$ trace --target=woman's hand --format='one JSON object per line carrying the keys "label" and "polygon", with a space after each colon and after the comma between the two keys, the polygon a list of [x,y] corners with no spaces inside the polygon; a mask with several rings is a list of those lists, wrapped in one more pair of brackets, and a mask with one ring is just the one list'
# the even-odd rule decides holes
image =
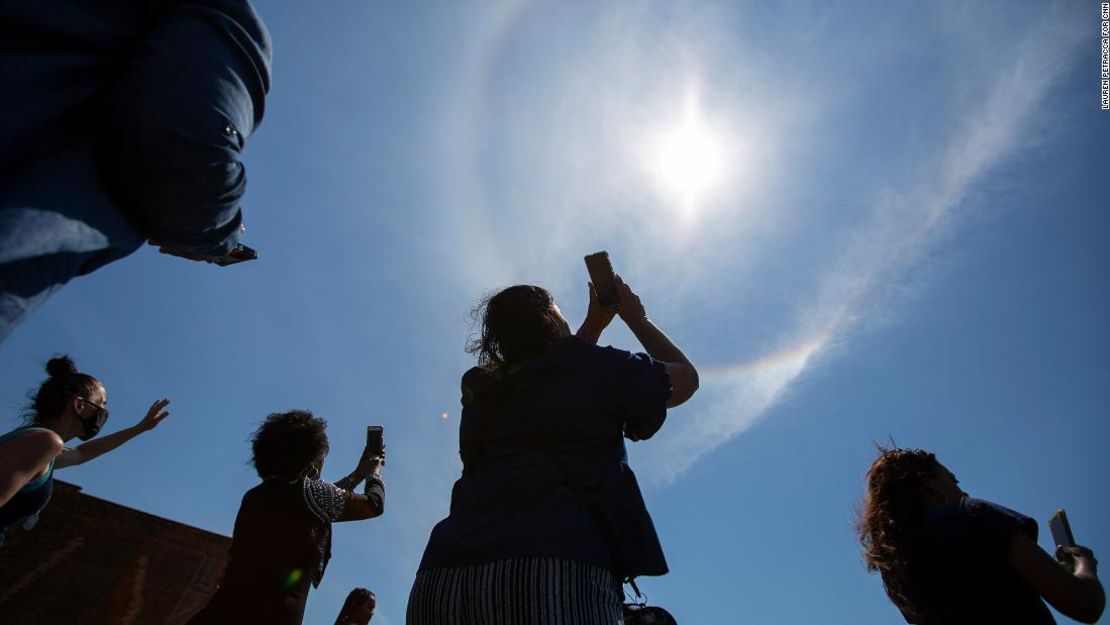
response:
{"label": "woman's hand", "polygon": [[647,314],[639,296],[617,275],[616,279],[619,302],[617,306],[617,312],[626,324],[633,323],[647,318]]}
{"label": "woman's hand", "polygon": [[163,409],[171,402],[168,398],[163,398],[155,401],[150,407],[147,413],[144,417],[135,427],[139,432],[145,432],[154,429],[164,419],[171,413]]}
{"label": "woman's hand", "polygon": [[1093,575],[1097,575],[1097,559],[1089,548],[1078,546],[1058,546],[1055,555],[1057,559],[1071,570],[1077,574],[1083,571]]}
{"label": "woman's hand", "polygon": [[373,455],[368,446],[364,449],[354,473],[359,476],[368,477],[372,476],[380,479],[380,472],[381,468],[384,464],[384,448],[381,455]]}
{"label": "woman's hand", "polygon": [[591,281],[588,285],[588,307],[586,317],[576,334],[578,337],[596,344],[602,333],[610,323],[617,313],[617,305],[601,306],[594,286]]}

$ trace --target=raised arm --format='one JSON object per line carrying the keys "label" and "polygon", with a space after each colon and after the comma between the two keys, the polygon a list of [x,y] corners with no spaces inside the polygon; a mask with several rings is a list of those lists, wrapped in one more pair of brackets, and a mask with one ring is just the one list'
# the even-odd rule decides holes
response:
{"label": "raised arm", "polygon": [[678,406],[690,398],[700,386],[697,370],[682,351],[650,320],[640,299],[621,278],[617,275],[618,291],[620,297],[617,312],[650,356],[663,363],[669,375],[673,391],[670,399],[667,403],[668,408]]}
{"label": "raised arm", "polygon": [[47,470],[51,461],[55,459],[63,450],[63,442],[56,433],[44,430],[34,430],[21,435],[0,447],[0,506],[4,505],[24,487],[27,483]]}
{"label": "raised arm", "polygon": [[1070,618],[1086,623],[1095,623],[1101,616],[1105,603],[1104,590],[1097,576],[1097,563],[1091,551],[1083,547],[1061,548],[1059,555],[1075,563],[1074,574],[1062,566],[1023,532],[1015,532],[1011,541],[1009,563],[1027,585],[1036,591],[1056,609]]}
{"label": "raised arm", "polygon": [[170,413],[163,409],[170,403],[170,399],[161,399],[154,402],[142,420],[135,425],[81,444],[74,448],[63,450],[55,464],[56,469],[81,464],[113,450],[137,436],[156,427]]}
{"label": "raised arm", "polygon": [[[384,484],[380,474],[381,468],[384,463],[384,457],[370,455],[370,451],[367,447],[363,452],[358,465],[353,472],[341,480],[337,481],[336,485],[347,491],[347,498],[342,512],[336,520],[340,522],[362,520],[380,516],[384,511]],[[351,492],[362,480],[366,480],[366,486],[362,495]]]}
{"label": "raised arm", "polygon": [[619,314],[648,354],[663,364],[668,373],[673,390],[667,408],[678,406],[690,398],[698,388],[699,382],[697,370],[684,354],[648,317],[640,298],[623,281],[620,276],[616,276],[620,302],[615,306],[602,307],[599,303],[594,285],[589,283],[589,303],[586,317],[576,334],[579,338],[596,343],[615,315]]}
{"label": "raised arm", "polygon": [[384,484],[379,476],[371,476],[367,481],[363,494],[350,493],[343,512],[336,521],[348,521],[363,520],[380,516],[384,513]]}

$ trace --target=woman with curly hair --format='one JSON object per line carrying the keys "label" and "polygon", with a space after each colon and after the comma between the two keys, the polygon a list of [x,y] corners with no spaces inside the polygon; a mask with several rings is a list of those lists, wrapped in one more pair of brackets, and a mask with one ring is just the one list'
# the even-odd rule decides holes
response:
{"label": "woman with curly hair", "polygon": [[[550,293],[535,285],[517,285],[498,292],[480,305],[481,336],[470,345],[479,363],[463,375],[460,444],[463,471],[452,492],[450,514],[433,529],[408,600],[407,625],[443,625],[447,623],[537,625],[616,625],[622,622],[620,580],[639,575],[662,575],[668,571],[665,557],[626,454],[624,438],[635,441],[651,438],[663,425],[668,409],[686,401],[698,388],[697,372],[680,349],[650,321],[638,296],[618,279],[619,305],[602,309],[591,286],[587,318],[574,336]],[[601,333],[618,313],[648,353],[633,353],[596,344]]]}
{"label": "woman with curly hair", "polygon": [[[310,588],[318,586],[331,555],[331,523],[368,519],[381,515],[384,508],[384,486],[379,472],[384,459],[365,450],[354,471],[333,484],[319,478],[329,449],[325,421],[307,411],[297,410],[269,415],[252,435],[253,463],[263,482],[245,493],[234,527],[229,561],[222,582],[207,606],[189,621],[190,625],[229,625],[233,624],[300,625]],[[350,492],[365,479],[364,495]]]}
{"label": "woman with curly hair", "polygon": [[[143,419],[133,426],[95,439],[108,418],[107,393],[104,385],[93,376],[79,372],[73,360],[66,355],[49,359],[46,368],[49,377],[33,393],[31,405],[24,416],[24,425],[0,436],[0,545],[6,533],[19,526],[30,529],[52,495],[54,470],[82,464],[117,448],[135,437],[156,427],[169,413],[163,409],[169,404],[169,399],[161,399],[154,402]],[[88,441],[71,448],[65,444],[74,438]]]}
{"label": "woman with curly hair", "polygon": [[1094,623],[1101,616],[1105,599],[1093,553],[1085,547],[1059,547],[1055,556],[1069,567],[1065,568],[1037,545],[1037,521],[989,501],[971,498],[959,488],[957,478],[929,452],[921,449],[883,448],[867,473],[867,493],[857,526],[868,570],[880,572],[887,594],[909,623],[939,625],[997,623],[1038,625],[1056,623],[1042,598],[1063,614],[1086,623]]}

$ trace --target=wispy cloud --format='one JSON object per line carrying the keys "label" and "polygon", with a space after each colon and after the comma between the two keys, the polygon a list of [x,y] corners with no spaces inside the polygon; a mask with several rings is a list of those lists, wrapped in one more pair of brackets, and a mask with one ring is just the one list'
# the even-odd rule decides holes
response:
{"label": "wispy cloud", "polygon": [[932,160],[914,164],[923,173],[912,193],[882,193],[867,224],[852,234],[839,260],[821,276],[813,303],[798,307],[793,328],[785,334],[781,347],[749,363],[710,373],[702,391],[710,396],[707,407],[689,420],[677,420],[658,444],[647,472],[653,478],[668,484],[706,455],[748,429],[789,392],[792,384],[819,362],[827,361],[832,348],[845,345],[854,331],[886,319],[889,308],[915,287],[903,282],[908,269],[926,260],[932,247],[962,221],[958,212],[969,192],[997,165],[1040,136],[1044,121],[1037,118],[1038,106],[1052,86],[1071,65],[1080,32],[1057,23],[1039,24],[1014,46],[1009,57],[1000,57],[996,48],[987,52],[1001,61],[987,72],[961,79],[985,84],[983,101],[955,114],[949,125],[955,129],[946,145]]}

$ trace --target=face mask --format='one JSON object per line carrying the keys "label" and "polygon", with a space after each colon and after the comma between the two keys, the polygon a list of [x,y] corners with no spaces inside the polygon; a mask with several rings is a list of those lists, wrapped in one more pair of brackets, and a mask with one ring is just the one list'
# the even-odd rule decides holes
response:
{"label": "face mask", "polygon": [[84,427],[84,432],[77,436],[83,441],[87,441],[98,434],[108,418],[109,413],[106,408],[93,404],[87,400],[84,400],[86,404],[94,408],[93,413],[86,415],[77,414],[78,418]]}

